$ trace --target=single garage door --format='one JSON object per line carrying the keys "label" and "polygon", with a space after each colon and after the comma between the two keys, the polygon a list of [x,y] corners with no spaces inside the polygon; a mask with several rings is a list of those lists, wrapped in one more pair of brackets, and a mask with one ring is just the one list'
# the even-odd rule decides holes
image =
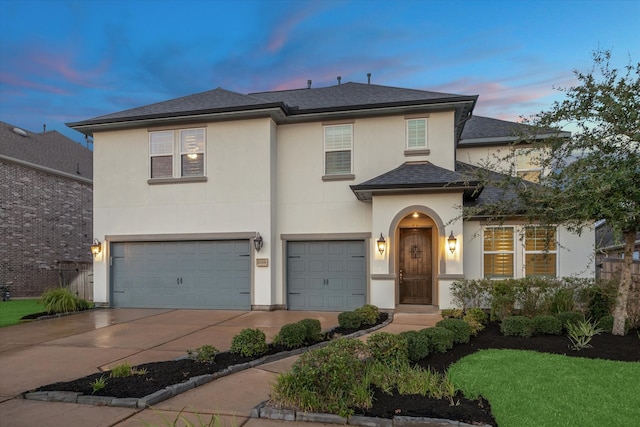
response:
{"label": "single garage door", "polygon": [[346,311],[358,308],[366,303],[366,270],[364,241],[295,241],[287,243],[287,277],[288,309],[293,310]]}
{"label": "single garage door", "polygon": [[112,305],[116,307],[214,309],[234,309],[249,310],[251,306],[250,295],[250,248],[248,240],[230,240],[226,241],[141,242],[113,243],[111,249]]}

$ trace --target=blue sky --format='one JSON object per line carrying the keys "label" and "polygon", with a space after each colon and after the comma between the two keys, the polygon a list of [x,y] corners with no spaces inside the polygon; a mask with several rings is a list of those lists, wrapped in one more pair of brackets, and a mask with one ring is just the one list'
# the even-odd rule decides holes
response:
{"label": "blue sky", "polygon": [[367,73],[372,73],[371,82],[377,84],[480,96],[474,114],[512,120],[541,111],[562,95],[554,88],[574,85],[573,69],[588,70],[591,65],[591,52],[597,48],[612,49],[614,66],[640,61],[640,0],[539,0],[457,1],[397,0],[310,1],[250,0],[220,1],[191,0],[175,1],[165,0],[0,0],[0,120],[38,133],[44,124],[80,142],[84,137],[63,124],[220,87],[241,93],[305,87],[309,78],[315,87],[334,85],[339,75],[343,82],[367,82]]}

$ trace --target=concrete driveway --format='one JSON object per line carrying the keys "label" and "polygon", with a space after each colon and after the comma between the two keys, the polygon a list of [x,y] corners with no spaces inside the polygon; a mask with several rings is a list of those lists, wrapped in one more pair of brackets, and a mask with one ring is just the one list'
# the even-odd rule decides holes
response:
{"label": "concrete driveway", "polygon": [[[99,309],[68,316],[26,323],[0,329],[0,426],[119,426],[170,425],[181,414],[199,426],[198,416],[207,422],[213,416],[220,416],[221,425],[240,426],[277,425],[267,421],[247,418],[251,409],[269,397],[270,385],[280,372],[286,371],[296,361],[293,357],[254,368],[217,380],[160,403],[151,410],[83,405],[67,403],[33,401],[15,398],[22,393],[46,384],[71,380],[113,367],[126,361],[132,365],[172,359],[186,354],[187,350],[210,344],[222,351],[229,350],[232,338],[241,330],[249,327],[263,329],[269,342],[284,324],[293,323],[305,318],[319,319],[324,330],[338,325],[337,312],[261,311],[176,310],[168,309]],[[433,326],[441,317],[436,314],[397,314],[392,324],[387,327],[390,333]]]}

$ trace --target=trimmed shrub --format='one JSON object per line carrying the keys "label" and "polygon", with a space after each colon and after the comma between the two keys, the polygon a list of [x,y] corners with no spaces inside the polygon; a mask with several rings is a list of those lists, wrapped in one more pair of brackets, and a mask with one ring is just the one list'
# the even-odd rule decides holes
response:
{"label": "trimmed shrub", "polygon": [[393,366],[399,366],[408,362],[408,344],[406,339],[400,335],[384,332],[378,332],[370,335],[366,340],[367,347],[373,359],[381,363]]}
{"label": "trimmed shrub", "polygon": [[467,311],[467,313],[463,316],[463,320],[471,327],[471,335],[475,336],[484,329],[486,324],[488,320],[488,315],[484,310],[477,308],[472,308]]}
{"label": "trimmed shrub", "polygon": [[338,315],[339,326],[346,329],[357,329],[361,327],[362,323],[361,317],[356,313],[352,311],[348,312],[343,312]]}
{"label": "trimmed shrub", "polygon": [[289,348],[296,348],[300,347],[304,345],[307,334],[307,330],[304,324],[298,323],[291,324],[287,324],[282,326],[279,332],[276,336],[273,341],[274,343],[283,345]]}
{"label": "trimmed shrub", "polygon": [[613,301],[608,292],[604,289],[597,286],[592,286],[587,292],[589,299],[586,316],[598,322],[602,317],[610,315]]}
{"label": "trimmed shrub", "polygon": [[575,290],[567,287],[563,287],[556,290],[551,300],[551,313],[556,313],[569,312],[575,310]]}
{"label": "trimmed shrub", "polygon": [[305,339],[307,343],[312,344],[318,342],[322,340],[322,331],[321,324],[320,320],[307,318],[308,319],[303,319],[297,322],[305,327],[306,333],[306,339]]}
{"label": "trimmed shrub", "polygon": [[404,331],[400,333],[400,336],[404,338],[407,342],[408,352],[408,357],[411,362],[416,362],[428,356],[429,352],[429,342],[426,336],[414,330]]}
{"label": "trimmed shrub", "polygon": [[563,322],[556,317],[551,315],[540,315],[533,318],[533,321],[535,329],[535,333],[543,334],[556,335],[561,335],[563,327],[562,323]]}
{"label": "trimmed shrub", "polygon": [[202,363],[210,363],[214,362],[216,356],[219,351],[217,348],[211,345],[204,345],[199,347],[195,350],[187,350],[188,357],[192,359]]}
{"label": "trimmed shrub", "polygon": [[574,325],[579,322],[584,320],[584,316],[582,313],[575,311],[569,311],[565,312],[560,312],[554,316],[561,321],[563,329],[566,331],[568,330],[568,324],[572,324]]}
{"label": "trimmed shrub", "polygon": [[516,305],[519,306],[522,314],[528,317],[532,317],[542,314],[550,314],[550,309],[552,302],[552,297],[556,288],[560,287],[560,282],[556,279],[540,277],[527,277],[520,279],[510,279],[509,282],[514,289]]}
{"label": "trimmed shrub", "polygon": [[264,332],[259,329],[246,328],[246,329],[241,330],[239,334],[233,337],[230,349],[230,353],[236,353],[246,357],[258,356],[266,352],[268,348]]}
{"label": "trimmed shrub", "polygon": [[362,386],[365,381],[367,363],[361,363],[368,355],[367,346],[359,340],[347,339],[336,339],[325,347],[302,354],[294,364],[289,372],[279,375],[273,387],[271,399],[277,404],[286,407],[304,408],[305,411],[330,413],[347,416],[354,412],[349,408],[358,407],[363,404],[358,398],[357,388]]}
{"label": "trimmed shrub", "polygon": [[533,320],[527,317],[523,316],[508,316],[503,319],[500,327],[501,331],[505,336],[509,336],[530,337],[534,334],[535,330],[535,326]]}
{"label": "trimmed shrub", "polygon": [[419,333],[424,335],[429,344],[429,353],[439,352],[443,353],[452,348],[454,343],[454,334],[451,330],[441,327],[437,327],[426,328],[419,331]]}
{"label": "trimmed shrub", "polygon": [[493,287],[493,281],[489,279],[484,279],[472,280],[466,279],[461,281],[456,281],[451,284],[450,292],[453,298],[454,305],[460,307],[465,311],[469,308],[481,308],[490,306],[491,296],[491,291]]}
{"label": "trimmed shrub", "polygon": [[[611,333],[613,328],[614,322],[614,315],[608,315],[602,317],[598,322],[598,328],[607,333]],[[630,319],[626,319],[625,323],[624,332],[625,336],[629,332],[631,325]]]}
{"label": "trimmed shrub", "polygon": [[436,327],[442,327],[451,330],[454,334],[454,343],[468,343],[472,332],[471,326],[463,320],[450,318],[452,319],[444,319],[436,323]]}
{"label": "trimmed shrub", "polygon": [[362,325],[375,325],[378,320],[380,314],[377,306],[368,304],[354,310],[355,313],[360,317]]}
{"label": "trimmed shrub", "polygon": [[491,292],[492,297],[491,306],[491,320],[495,321],[499,321],[509,316],[513,313],[515,302],[515,290],[509,281],[496,281]]}
{"label": "trimmed shrub", "polygon": [[463,310],[461,309],[443,309],[442,311],[441,309],[441,314],[444,319],[451,318],[458,319],[462,319],[463,315]]}

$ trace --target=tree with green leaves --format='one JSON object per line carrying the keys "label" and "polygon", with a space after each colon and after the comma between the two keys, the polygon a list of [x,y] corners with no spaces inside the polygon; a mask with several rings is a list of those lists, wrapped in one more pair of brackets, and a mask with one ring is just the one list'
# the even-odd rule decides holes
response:
{"label": "tree with green leaves", "polygon": [[[593,53],[593,68],[588,72],[573,71],[579,84],[569,88],[560,88],[566,99],[554,103],[550,108],[525,121],[523,128],[533,132],[522,139],[538,155],[537,160],[543,171],[538,185],[532,184],[513,174],[501,183],[491,183],[509,189],[518,196],[500,202],[495,206],[482,206],[482,211],[509,212],[515,207],[529,222],[547,225],[561,225],[578,234],[587,229],[591,229],[596,221],[604,219],[625,242],[624,258],[614,311],[614,334],[623,336],[631,285],[631,268],[636,233],[640,231],[640,63],[635,64],[631,62],[620,71],[610,65],[611,51],[598,50]],[[557,129],[572,126],[578,130],[570,135]],[[470,207],[464,216],[477,215],[479,207]]]}

